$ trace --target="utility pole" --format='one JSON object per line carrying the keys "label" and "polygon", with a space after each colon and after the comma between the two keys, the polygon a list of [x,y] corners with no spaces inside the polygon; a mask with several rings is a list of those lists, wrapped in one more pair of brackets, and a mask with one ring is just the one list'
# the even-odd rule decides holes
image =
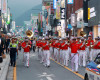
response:
{"label": "utility pole", "polygon": [[[65,0],[65,30],[67,26],[67,0]],[[66,34],[66,29],[65,32]]]}

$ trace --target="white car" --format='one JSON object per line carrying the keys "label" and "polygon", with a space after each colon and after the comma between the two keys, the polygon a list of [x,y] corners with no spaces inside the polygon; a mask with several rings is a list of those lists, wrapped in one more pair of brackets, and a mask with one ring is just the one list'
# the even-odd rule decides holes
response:
{"label": "white car", "polygon": [[100,53],[99,53],[94,61],[90,62],[87,66],[86,69],[84,80],[100,80]]}

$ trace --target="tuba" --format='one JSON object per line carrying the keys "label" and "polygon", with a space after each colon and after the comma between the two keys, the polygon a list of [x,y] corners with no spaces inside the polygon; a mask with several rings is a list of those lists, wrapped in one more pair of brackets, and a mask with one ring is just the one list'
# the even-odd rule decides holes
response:
{"label": "tuba", "polygon": [[26,36],[30,38],[33,37],[34,33],[33,35],[33,31],[29,30],[26,31]]}
{"label": "tuba", "polygon": [[83,31],[81,31],[80,34],[80,36],[84,37],[83,36],[87,34]]}

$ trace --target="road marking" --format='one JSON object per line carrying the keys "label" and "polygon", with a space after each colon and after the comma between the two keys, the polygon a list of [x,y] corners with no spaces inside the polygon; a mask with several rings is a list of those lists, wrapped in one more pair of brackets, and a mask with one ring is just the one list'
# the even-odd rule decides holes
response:
{"label": "road marking", "polygon": [[47,79],[48,80],[54,80],[50,77],[46,77]]}
{"label": "road marking", "polygon": [[14,67],[13,72],[13,80],[17,80],[16,73],[16,67]]}
{"label": "road marking", "polygon": [[38,74],[40,78],[41,77],[46,77],[47,79],[48,80],[54,80],[51,78],[55,76],[52,74],[49,75],[45,72],[42,73],[44,74]]}
{"label": "road marking", "polygon": [[74,72],[69,68],[65,66],[62,65],[56,61],[50,58],[51,60],[63,67],[76,75],[83,79],[84,79],[84,75],[83,77],[81,74]]}

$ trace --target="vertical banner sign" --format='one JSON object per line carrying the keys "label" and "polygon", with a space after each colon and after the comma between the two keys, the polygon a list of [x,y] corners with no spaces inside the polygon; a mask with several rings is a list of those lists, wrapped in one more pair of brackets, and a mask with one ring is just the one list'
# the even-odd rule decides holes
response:
{"label": "vertical banner sign", "polygon": [[61,19],[65,19],[65,8],[61,8]]}
{"label": "vertical banner sign", "polygon": [[42,12],[41,14],[41,28],[42,26]]}
{"label": "vertical banner sign", "polygon": [[53,0],[53,9],[56,9],[56,1],[58,0]]}
{"label": "vertical banner sign", "polygon": [[7,13],[7,0],[2,0],[2,13]]}
{"label": "vertical banner sign", "polygon": [[61,3],[57,2],[56,14],[56,19],[60,19],[60,4]]}
{"label": "vertical banner sign", "polygon": [[1,9],[1,5],[2,3],[1,2],[3,1],[0,0],[0,11]]}
{"label": "vertical banner sign", "polygon": [[69,4],[73,4],[75,2],[72,0],[67,0],[68,5]]}
{"label": "vertical banner sign", "polygon": [[72,26],[76,26],[76,19],[75,14],[71,14],[71,24]]}
{"label": "vertical banner sign", "polygon": [[38,20],[40,23],[40,12],[38,16]]}
{"label": "vertical banner sign", "polygon": [[0,17],[0,29],[2,26],[2,17]]}

